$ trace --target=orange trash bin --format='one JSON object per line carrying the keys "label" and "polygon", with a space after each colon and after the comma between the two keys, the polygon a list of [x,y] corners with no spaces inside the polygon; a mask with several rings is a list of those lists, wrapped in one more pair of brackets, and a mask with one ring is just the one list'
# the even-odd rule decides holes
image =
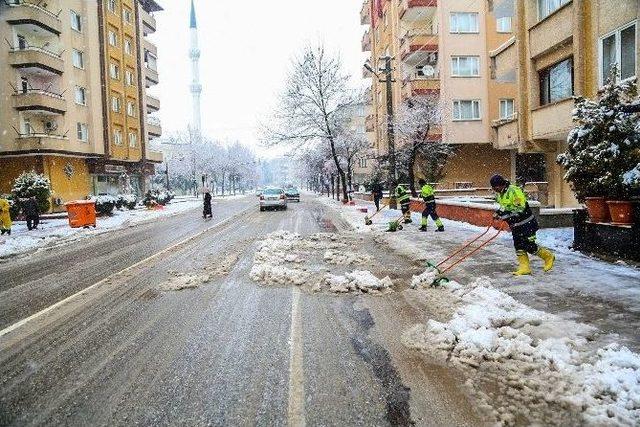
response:
{"label": "orange trash bin", "polygon": [[95,201],[87,200],[79,200],[75,201],[72,201],[65,203],[68,215],[69,224],[71,228],[89,227],[91,226],[96,227],[96,212]]}

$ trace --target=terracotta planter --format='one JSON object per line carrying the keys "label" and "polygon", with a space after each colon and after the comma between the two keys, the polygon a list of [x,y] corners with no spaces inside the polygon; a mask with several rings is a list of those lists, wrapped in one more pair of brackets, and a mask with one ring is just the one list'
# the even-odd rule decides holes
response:
{"label": "terracotta planter", "polygon": [[633,224],[633,203],[629,201],[607,201],[608,206],[613,224],[625,225],[629,225]]}
{"label": "terracotta planter", "polygon": [[609,209],[606,202],[604,197],[587,197],[585,200],[585,205],[587,209],[589,216],[590,220],[597,223],[610,222],[610,216]]}

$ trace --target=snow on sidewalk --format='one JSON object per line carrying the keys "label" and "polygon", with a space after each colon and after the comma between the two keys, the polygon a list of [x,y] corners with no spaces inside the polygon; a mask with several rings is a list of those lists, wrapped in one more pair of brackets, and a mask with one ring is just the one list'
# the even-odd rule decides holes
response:
{"label": "snow on sidewalk", "polygon": [[56,246],[69,243],[80,239],[99,235],[107,232],[132,226],[158,218],[175,215],[201,206],[202,201],[197,199],[184,199],[167,204],[163,210],[151,210],[141,207],[134,210],[115,211],[111,217],[97,217],[97,227],[88,229],[78,228],[74,229],[70,228],[67,219],[46,219],[42,220],[37,230],[28,231],[25,221],[14,222],[11,236],[1,236],[0,241],[0,259],[41,248]]}

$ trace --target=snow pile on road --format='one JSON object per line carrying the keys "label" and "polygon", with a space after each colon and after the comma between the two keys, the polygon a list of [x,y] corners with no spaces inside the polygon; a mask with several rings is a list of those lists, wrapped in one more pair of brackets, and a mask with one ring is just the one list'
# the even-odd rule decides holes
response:
{"label": "snow pile on road", "polygon": [[251,279],[264,285],[293,285],[300,286],[306,283],[309,279],[309,274],[302,270],[295,268],[291,268],[265,263],[263,264],[257,264],[252,267],[250,274]]}
{"label": "snow pile on road", "polygon": [[333,249],[327,249],[324,254],[324,260],[330,264],[337,265],[351,265],[369,263],[374,259],[369,255],[365,254],[361,254],[349,251],[341,251]]}
{"label": "snow pile on road", "polygon": [[369,271],[363,270],[355,270],[344,275],[338,275],[326,274],[323,280],[325,284],[329,286],[329,291],[335,293],[345,293],[359,291],[365,293],[377,293],[390,291],[393,284],[392,280],[388,276],[382,279],[377,278],[374,274]]}
{"label": "snow pile on road", "polygon": [[[279,231],[271,234],[260,243],[257,251],[254,256],[254,264],[250,272],[251,279],[264,285],[292,285],[301,286],[309,280],[309,273],[295,265],[303,263],[306,257],[304,251],[299,249],[302,238],[299,234],[286,231]],[[291,263],[291,267],[283,265]]]}
{"label": "snow pile on road", "polygon": [[431,286],[437,277],[437,270],[430,268],[425,271],[419,275],[414,275],[411,282],[410,287],[414,289],[421,288],[427,288]]}
{"label": "snow pile on road", "polygon": [[170,278],[159,286],[160,291],[179,291],[187,289],[194,289],[203,284],[210,282],[211,278],[209,275],[192,275],[180,273],[174,271],[170,271]]}
{"label": "snow pile on road", "polygon": [[474,370],[477,374],[472,383],[479,390],[482,383],[497,390],[496,419],[508,426],[524,416],[530,423],[608,425],[636,425],[640,420],[640,357],[627,349],[614,344],[595,350],[588,345],[594,334],[594,328],[573,322],[533,309],[518,302],[510,296],[492,287],[489,279],[479,279],[467,286],[449,289],[453,302],[459,304],[451,319],[445,323],[430,319],[426,325],[417,325],[404,334],[403,341],[409,347],[431,353],[436,352],[467,370]]}

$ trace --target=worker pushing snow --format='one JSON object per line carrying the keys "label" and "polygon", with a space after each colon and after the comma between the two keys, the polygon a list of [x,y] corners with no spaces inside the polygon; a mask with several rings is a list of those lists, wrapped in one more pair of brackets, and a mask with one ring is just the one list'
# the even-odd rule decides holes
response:
{"label": "worker pushing snow", "polygon": [[410,195],[404,184],[398,184],[395,191],[396,198],[401,207],[401,211],[403,215],[403,222],[407,224],[412,222],[411,215],[410,204],[411,200],[410,199]]}
{"label": "worker pushing snow", "polygon": [[428,220],[429,216],[433,219],[437,227],[436,232],[444,232],[444,226],[436,211],[436,201],[434,188],[423,179],[419,179],[418,183],[421,187],[421,193],[420,195],[425,204],[425,208],[422,213],[421,226],[419,230],[423,232],[427,232]]}
{"label": "worker pushing snow", "polygon": [[496,193],[496,200],[500,206],[493,218],[505,221],[510,227],[519,264],[518,268],[513,274],[518,276],[531,274],[530,264],[528,254],[534,254],[540,257],[544,262],[544,271],[550,271],[553,267],[556,256],[548,249],[536,244],[536,233],[539,227],[536,219],[529,205],[524,192],[520,187],[512,184],[502,176],[496,174],[490,178],[491,187]]}

